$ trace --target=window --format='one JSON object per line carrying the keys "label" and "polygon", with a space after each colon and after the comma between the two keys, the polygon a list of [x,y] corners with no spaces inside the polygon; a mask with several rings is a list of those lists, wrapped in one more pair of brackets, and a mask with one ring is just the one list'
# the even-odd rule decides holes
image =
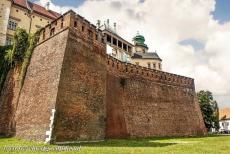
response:
{"label": "window", "polygon": [[132,49],[129,45],[128,47],[128,52],[131,52],[131,48]]}
{"label": "window", "polygon": [[43,31],[43,41],[45,38],[45,31]]}
{"label": "window", "polygon": [[161,64],[159,62],[159,68],[161,71]]}
{"label": "window", "polygon": [[82,26],[82,32],[84,32],[84,26]]}
{"label": "window", "polygon": [[226,122],[226,126],[229,126],[229,122]]}
{"label": "window", "polygon": [[111,36],[109,35],[107,35],[107,42],[111,43]]}
{"label": "window", "polygon": [[136,65],[139,66],[139,62],[135,62]]}
{"label": "window", "polygon": [[6,39],[6,45],[12,45],[13,41],[13,39],[11,37],[7,36]]}
{"label": "window", "polygon": [[153,68],[156,69],[156,63],[153,63]]}
{"label": "window", "polygon": [[63,27],[63,21],[61,24],[61,30]]}
{"label": "window", "polygon": [[15,21],[11,20],[9,20],[8,27],[8,28],[12,30],[16,30],[17,26],[17,23]]}
{"label": "window", "polygon": [[113,45],[117,46],[117,39],[115,38],[113,38]]}
{"label": "window", "polygon": [[151,65],[148,61],[147,66],[148,64],[148,68],[151,68]]}
{"label": "window", "polygon": [[123,44],[123,48],[126,52],[127,50],[127,45],[125,44]]}
{"label": "window", "polygon": [[52,28],[50,32],[50,36],[53,36],[55,32],[55,28]]}
{"label": "window", "polygon": [[122,42],[118,40],[118,47],[121,48],[122,48]]}
{"label": "window", "polygon": [[76,29],[77,25],[77,21],[74,21],[74,26]]}

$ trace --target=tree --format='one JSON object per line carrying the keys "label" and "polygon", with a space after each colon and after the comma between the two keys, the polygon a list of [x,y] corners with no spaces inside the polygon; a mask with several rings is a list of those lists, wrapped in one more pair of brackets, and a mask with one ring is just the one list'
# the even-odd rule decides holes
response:
{"label": "tree", "polygon": [[219,110],[217,102],[213,99],[213,96],[211,92],[209,91],[205,91],[203,90],[197,93],[199,102],[201,109],[205,125],[208,130],[212,129],[210,128],[215,128],[217,131],[219,128]]}

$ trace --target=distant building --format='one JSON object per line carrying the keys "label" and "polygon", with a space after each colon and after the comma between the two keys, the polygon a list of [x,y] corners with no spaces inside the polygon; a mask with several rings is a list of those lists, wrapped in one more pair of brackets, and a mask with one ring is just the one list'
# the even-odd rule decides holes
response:
{"label": "distant building", "polygon": [[162,70],[162,63],[161,65],[162,60],[158,55],[156,52],[148,52],[148,47],[145,43],[145,39],[144,36],[143,36],[138,33],[133,39],[134,44],[131,43],[121,37],[116,31],[116,24],[115,22],[112,28],[110,25],[109,20],[106,20],[108,21],[101,25],[100,21],[99,20],[97,25],[99,29],[100,28],[105,36],[105,41],[107,45],[107,54],[108,54],[121,61],[125,62],[130,63],[144,67],[150,68],[151,69]]}
{"label": "distant building", "polygon": [[61,15],[53,11],[49,10],[49,3],[47,3],[46,7],[43,7],[26,0],[1,0],[0,3],[0,46],[13,44],[12,43],[12,41],[13,35],[17,27],[25,28],[28,33],[33,33],[37,31],[38,29],[43,27],[60,16]]}
{"label": "distant building", "polygon": [[116,29],[116,23],[114,23],[114,27],[110,27],[109,20],[106,21],[108,22],[103,24],[105,25],[100,25],[100,20],[98,23],[98,28],[99,26],[105,36],[105,40],[107,45],[107,53],[114,57],[115,58],[122,61],[127,62],[131,62],[131,58],[133,46],[130,42],[127,41],[117,34]]}
{"label": "distant building", "polygon": [[230,108],[225,108],[227,109],[221,109],[219,112],[219,119],[220,131],[228,131],[229,133],[230,129]]}
{"label": "distant building", "polygon": [[151,69],[162,70],[162,63],[161,65],[162,60],[158,55],[156,52],[148,52],[148,47],[145,43],[145,39],[144,36],[143,36],[138,33],[133,39],[134,43],[134,52],[131,58],[132,59],[132,63],[138,65],[145,67],[147,67]]}

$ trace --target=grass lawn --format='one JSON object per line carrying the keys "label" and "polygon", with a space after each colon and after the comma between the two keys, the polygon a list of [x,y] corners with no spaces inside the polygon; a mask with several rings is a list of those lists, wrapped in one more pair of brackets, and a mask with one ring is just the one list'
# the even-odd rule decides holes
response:
{"label": "grass lawn", "polygon": [[[96,153],[103,154],[135,154],[144,153],[148,154],[151,153],[156,154],[160,153],[171,154],[213,154],[230,154],[230,136],[226,136],[214,135],[216,136],[200,137],[178,138],[153,138],[141,139],[119,140],[108,140],[100,142],[94,143],[87,143],[71,144],[63,146],[52,145],[48,145],[41,143],[32,142],[21,140],[14,138],[0,138],[0,153],[29,153],[27,154],[34,153],[65,153],[83,153],[98,154]],[[4,149],[7,147],[21,147],[28,147],[49,148],[51,149],[63,147],[62,148],[68,147],[69,148],[80,147],[80,151],[64,151],[58,152],[53,150],[48,152],[44,151],[35,151],[37,152],[29,151],[10,151],[8,152]]]}

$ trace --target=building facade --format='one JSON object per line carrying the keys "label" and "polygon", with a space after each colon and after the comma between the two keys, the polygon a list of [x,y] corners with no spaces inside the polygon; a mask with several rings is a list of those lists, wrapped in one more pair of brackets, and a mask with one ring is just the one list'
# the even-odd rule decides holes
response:
{"label": "building facade", "polygon": [[144,36],[140,35],[139,32],[138,32],[136,36],[133,38],[134,46],[134,53],[132,55],[131,60],[132,58],[132,63],[138,65],[152,69],[158,70],[162,70],[162,60],[158,55],[156,52],[148,52],[148,47],[145,43],[145,39]]}
{"label": "building facade", "polygon": [[48,2],[46,8],[26,0],[1,0],[0,3],[0,46],[8,45],[12,44],[12,39],[15,31],[17,27],[19,27],[23,28],[29,33],[33,33],[35,32],[39,29],[50,23],[54,20],[60,16],[61,15],[53,11],[49,10],[49,4]]}
{"label": "building facade", "polygon": [[100,21],[99,20],[98,26],[102,31],[104,35],[107,49],[107,53],[117,59],[122,61],[130,63],[131,61],[131,57],[133,48],[133,44],[132,44],[126,40],[122,38],[118,33],[117,35],[116,28],[116,23],[114,23],[114,27],[111,27],[109,23],[109,20],[107,20],[107,22],[102,25],[100,25]]}
{"label": "building facade", "polygon": [[227,109],[221,109],[219,112],[219,119],[220,131],[229,132],[230,134],[230,108],[225,108]]}
{"label": "building facade", "polygon": [[162,60],[158,55],[156,52],[148,52],[148,47],[145,43],[145,39],[144,36],[140,35],[138,31],[138,33],[133,39],[134,44],[131,43],[121,37],[116,31],[116,24],[115,22],[113,27],[110,26],[109,21],[109,20],[102,25],[100,25],[100,21],[98,21],[98,25],[97,25],[102,31],[105,37],[105,40],[107,48],[107,54],[108,54],[115,58],[124,62],[131,63],[139,66],[146,67],[152,69],[158,70],[162,70]]}

